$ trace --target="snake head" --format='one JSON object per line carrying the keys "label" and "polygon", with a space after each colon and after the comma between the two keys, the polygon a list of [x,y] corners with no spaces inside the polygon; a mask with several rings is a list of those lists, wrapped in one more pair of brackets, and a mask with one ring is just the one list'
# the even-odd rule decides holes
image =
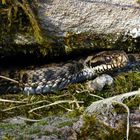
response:
{"label": "snake head", "polygon": [[86,59],[84,63],[85,67],[87,67],[98,73],[101,72],[112,70],[119,69],[117,68],[122,68],[126,66],[128,62],[128,58],[127,54],[123,51],[104,51],[100,53],[99,53],[96,55],[90,56]]}

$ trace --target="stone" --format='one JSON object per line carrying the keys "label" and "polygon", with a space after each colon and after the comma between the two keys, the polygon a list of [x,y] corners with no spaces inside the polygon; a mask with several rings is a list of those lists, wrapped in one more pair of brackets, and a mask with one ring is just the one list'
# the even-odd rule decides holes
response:
{"label": "stone", "polygon": [[71,32],[78,33],[85,32],[106,33],[106,34],[111,33],[118,33],[132,31],[137,28],[139,29],[140,27],[140,18],[139,14],[140,6],[135,0],[66,0],[68,1],[62,0],[51,0],[47,1],[43,0],[41,1],[40,2],[40,6],[38,9],[38,15],[41,26],[43,29],[47,29],[49,32],[49,34],[60,36],[65,36],[67,32]]}
{"label": "stone", "polygon": [[[139,38],[140,34],[140,12],[139,14],[140,7],[139,3],[135,0],[66,0],[38,0],[38,6],[34,7],[35,11],[34,14],[36,15],[36,19],[42,32],[44,40],[47,41],[40,44],[37,40],[37,38],[34,31],[28,33],[29,29],[24,32],[17,29],[18,27],[16,23],[12,25],[15,30],[10,34],[5,31],[5,29],[0,29],[0,31],[4,31],[1,36],[0,39],[0,54],[3,56],[14,54],[22,53],[26,54],[30,53],[31,54],[37,52],[45,55],[49,52],[56,56],[66,54],[73,51],[83,49],[104,49],[102,48],[111,49],[124,49],[128,51],[132,51],[134,46],[138,43],[133,40]],[[4,20],[0,18],[1,25],[3,25]],[[9,24],[1,27],[7,29]],[[23,25],[23,28],[28,28],[28,26]],[[33,2],[29,5],[33,8]],[[138,50],[138,46],[136,49]]]}

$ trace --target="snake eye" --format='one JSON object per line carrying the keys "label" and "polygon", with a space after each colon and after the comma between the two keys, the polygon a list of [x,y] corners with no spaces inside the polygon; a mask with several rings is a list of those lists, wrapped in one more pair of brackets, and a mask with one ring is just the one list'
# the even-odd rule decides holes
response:
{"label": "snake eye", "polygon": [[113,59],[109,56],[107,56],[106,55],[105,60],[107,63],[111,62],[111,59]]}

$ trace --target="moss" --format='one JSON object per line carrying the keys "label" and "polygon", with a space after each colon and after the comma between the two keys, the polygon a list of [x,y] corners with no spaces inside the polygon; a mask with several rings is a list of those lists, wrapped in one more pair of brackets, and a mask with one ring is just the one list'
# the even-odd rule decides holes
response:
{"label": "moss", "polygon": [[140,0],[136,0],[137,3],[140,3]]}
{"label": "moss", "polygon": [[[49,52],[50,46],[50,44],[48,38],[49,38],[47,34],[42,33],[42,29],[41,29],[39,24],[37,20],[36,11],[37,4],[36,2],[32,2],[27,0],[18,1],[20,0],[14,1],[10,1],[12,0],[8,1],[4,1],[6,2],[2,5],[0,5],[0,9],[1,17],[0,16],[1,26],[0,30],[1,34],[0,39],[0,43],[2,47],[1,51],[0,49],[0,54],[5,55],[3,56],[12,55],[10,54],[15,55],[22,53],[25,54],[29,54],[34,53],[37,51],[41,54],[45,55]],[[21,42],[19,46],[15,43],[17,42]],[[22,47],[25,46],[26,44],[26,47]],[[28,39],[28,43],[27,41]],[[45,54],[44,52],[45,50]]]}
{"label": "moss", "polygon": [[140,129],[138,128],[130,128],[130,135],[129,139],[132,140],[137,140],[140,136],[140,132],[139,134]]}
{"label": "moss", "polygon": [[39,44],[42,44],[44,42],[43,39],[42,35],[41,30],[35,16],[33,11],[31,9],[29,4],[27,0],[22,0],[23,2],[24,3],[16,2],[15,4],[23,9],[24,12],[29,19],[32,29],[33,27],[34,36],[36,40]]}
{"label": "moss", "polygon": [[92,116],[86,115],[82,118],[84,119],[84,124],[78,136],[78,139],[81,140],[89,139],[104,140],[110,139],[114,140],[123,139],[125,138],[125,129],[122,124],[119,128],[115,129],[112,128],[108,126],[96,119],[96,115],[90,115]]}
{"label": "moss", "polygon": [[[138,72],[131,72],[127,73],[123,73],[116,76],[114,81],[114,85],[105,87],[102,91],[90,92],[86,87],[86,83],[82,83],[70,85],[64,90],[51,94],[48,93],[46,96],[36,96],[34,95],[28,96],[21,94],[7,95],[9,94],[3,95],[1,95],[1,98],[12,100],[16,100],[23,101],[25,100],[25,103],[20,104],[14,103],[10,103],[0,102],[0,109],[1,107],[0,114],[0,119],[2,120],[6,118],[17,116],[21,115],[32,119],[40,119],[44,117],[55,115],[62,115],[66,113],[68,113],[68,117],[75,117],[81,115],[86,107],[90,105],[93,102],[98,100],[99,99],[90,95],[91,94],[95,94],[105,98],[109,97],[123,93],[132,91],[137,90],[140,86],[140,73]],[[77,101],[81,101],[84,103],[78,103],[78,106],[76,103],[70,104],[68,103],[56,105],[49,107],[45,107],[32,112],[28,112],[32,109],[41,106],[46,105],[53,102],[63,100],[74,100],[76,99]],[[139,103],[139,98],[133,98],[130,100],[126,101],[131,108],[131,106],[133,107],[138,105]],[[67,110],[68,109],[73,110],[70,112]]]}
{"label": "moss", "polygon": [[[42,33],[41,35],[41,30],[38,23],[37,22],[35,15],[28,1],[26,0],[22,0],[22,2],[21,2],[17,0],[18,1],[10,1],[3,3],[4,5],[3,10],[2,8],[1,13],[5,14],[6,17],[6,13],[7,15],[7,21],[9,22],[7,26],[8,26],[9,31],[11,27],[11,26],[15,26],[14,23],[16,21],[18,21],[18,24],[20,28],[20,30],[25,30],[23,29],[28,27],[24,25],[28,25],[27,24],[23,24],[23,18],[29,19],[28,20],[30,23],[33,30],[34,36],[36,40],[39,44],[42,44],[43,40]],[[5,13],[4,12],[6,8],[7,10],[7,12]],[[20,18],[19,15],[22,15]],[[33,2],[32,5],[33,7]],[[34,4],[35,6],[35,3]],[[37,4],[36,5],[37,7]],[[24,16],[25,15],[27,16]]]}
{"label": "moss", "polygon": [[138,90],[138,89],[140,85],[140,72],[129,72],[127,73],[121,73],[115,76],[114,79],[114,84],[111,86],[106,86],[103,91],[98,92],[97,90],[96,94],[105,98],[109,97],[123,93],[132,92],[130,91]]}
{"label": "moss", "polygon": [[[1,95],[1,99],[24,101],[25,103],[20,104],[16,103],[0,102],[0,118],[1,120],[5,120],[5,119],[17,116],[23,116],[32,119],[41,119],[46,117],[59,116],[64,116],[68,118],[73,120],[73,118],[79,118],[80,115],[82,115],[86,107],[90,105],[93,102],[98,100],[98,98],[94,97],[93,97],[89,94],[96,94],[100,96],[105,98],[120,94],[125,92],[129,92],[135,90],[137,90],[140,86],[140,72],[130,72],[126,73],[121,73],[115,77],[114,85],[113,85],[109,87],[105,87],[102,91],[92,92],[91,92],[86,89],[86,83],[84,83],[74,84],[67,87],[67,89],[51,94],[48,93],[47,95],[43,96],[42,95],[38,96],[34,95],[28,96],[21,94],[13,94]],[[106,139],[111,139],[109,138],[115,139],[119,134],[119,138],[123,138],[125,134],[125,131],[120,132],[119,129],[115,130],[108,127],[101,123],[96,120],[96,115],[94,116],[89,116],[85,117],[85,122],[86,122],[82,131],[79,135],[79,139],[90,136],[91,138]],[[8,125],[0,123],[0,129],[4,130],[6,133],[6,130],[24,130],[24,133],[28,134],[30,133],[34,133],[41,134],[40,129],[35,130],[29,126],[33,125],[34,123],[26,122],[27,127],[20,125]],[[32,109],[55,102],[55,101],[66,100],[75,100],[79,101],[83,101],[83,103],[78,103],[78,106],[76,103],[70,104],[69,103],[61,104],[50,107],[39,109],[35,111],[31,112],[28,112]],[[138,97],[134,97],[130,98],[124,102],[133,110],[139,106],[140,98]],[[124,113],[124,108],[118,105],[114,104],[115,110],[116,111],[120,113]],[[74,121],[67,121],[59,124],[58,123],[58,127],[61,127],[69,125],[71,126],[72,122],[76,122]],[[37,126],[41,126],[48,125],[48,121],[42,121],[37,123]],[[127,126],[121,124],[120,127],[123,126]],[[71,110],[73,111],[67,111],[69,110],[67,109]],[[28,126],[30,130],[27,129]],[[104,131],[99,131],[102,130]]]}
{"label": "moss", "polygon": [[75,118],[83,114],[84,110],[84,107],[79,107],[81,108],[76,109],[73,111],[69,112],[66,116],[69,118]]}
{"label": "moss", "polygon": [[131,109],[133,109],[138,108],[140,101],[140,97],[134,97],[132,98],[124,101],[124,103]]}
{"label": "moss", "polygon": [[[130,51],[139,51],[139,43],[134,41],[131,37],[126,37],[123,33],[121,34],[99,34],[91,32],[86,32],[78,34],[71,32],[67,32],[65,37],[62,37],[50,36],[45,32],[47,31],[42,31],[37,19],[36,12],[37,3],[26,0],[18,1],[20,0],[14,1],[7,1],[5,0],[1,6],[0,7],[0,11],[1,15],[0,19],[2,27],[0,30],[2,35],[0,37],[0,42],[3,48],[1,49],[0,53],[2,53],[2,55],[9,54],[7,55],[22,53],[20,52],[27,54],[37,53],[38,56],[43,55],[43,56],[47,55],[54,56],[68,55],[72,53],[76,53],[78,54],[86,51],[89,52],[98,50],[103,49],[116,49]],[[29,44],[26,44],[26,43],[20,46],[15,46],[15,42],[14,41],[16,32],[17,33],[19,33],[28,38],[33,37],[33,40],[31,40],[31,45],[27,46]],[[26,45],[26,47],[22,47],[25,46]]]}
{"label": "moss", "polygon": [[67,126],[72,126],[74,122],[70,121],[66,121],[68,122],[63,122],[59,124],[58,128],[61,128]]}
{"label": "moss", "polygon": [[[72,32],[67,32],[66,36],[65,37],[61,37],[49,36],[46,32],[41,30],[35,11],[33,7],[37,7],[37,3],[29,3],[29,0],[25,0],[19,1],[14,2],[16,1],[6,1],[6,4],[2,5],[0,8],[0,12],[2,15],[0,18],[2,27],[0,30],[2,34],[0,38],[0,42],[2,43],[3,48],[1,52],[0,53],[3,53],[3,55],[8,54],[8,55],[13,54],[18,54],[19,52],[26,53],[33,53],[38,52],[37,55],[49,55],[54,56],[67,55],[72,53],[76,53],[78,54],[83,52],[83,50],[89,52],[98,50],[103,49],[116,49],[130,51],[134,51],[139,50],[138,44],[130,37],[125,37],[124,33],[117,35],[119,34],[100,34],[88,32],[80,33],[81,34],[76,34]],[[31,40],[32,44],[28,46],[24,47],[23,46],[28,44],[24,44],[20,46],[15,46],[15,42],[14,41],[16,32],[17,33],[21,33],[25,38],[28,34],[28,38],[29,40],[29,36],[34,37],[35,41]]]}
{"label": "moss", "polygon": [[48,122],[44,120],[40,121],[36,124],[41,125],[48,125]]}
{"label": "moss", "polygon": [[15,138],[9,135],[6,135],[2,137],[2,140],[15,140]]}
{"label": "moss", "polygon": [[122,49],[127,51],[131,51],[135,49],[134,46],[133,38],[129,37],[127,39],[123,39],[125,38],[123,34],[121,35],[120,33],[119,35],[115,34],[99,34],[87,32],[78,34],[70,33],[68,32],[65,38],[65,42],[64,43],[67,48],[70,48],[66,50],[75,50],[90,49],[90,52],[93,48],[93,50],[106,49],[117,49],[122,50]]}

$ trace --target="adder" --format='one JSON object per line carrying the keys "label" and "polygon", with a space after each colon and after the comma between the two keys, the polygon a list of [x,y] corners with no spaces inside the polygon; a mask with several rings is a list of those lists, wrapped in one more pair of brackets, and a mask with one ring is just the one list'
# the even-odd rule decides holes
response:
{"label": "adder", "polygon": [[[0,70],[0,81],[1,85],[0,86],[0,90],[3,91],[3,89],[6,89],[8,92],[8,89],[12,89],[13,92],[17,90],[30,94],[38,94],[42,93],[53,92],[62,89],[68,85],[70,84],[82,82],[88,80],[94,79],[99,75],[106,73],[109,73],[115,70],[120,71],[118,70],[125,69],[126,69],[132,65],[133,67],[133,56],[127,54],[123,51],[105,51],[92,55],[89,56],[85,59],[77,61],[73,61],[65,64],[60,64],[49,66],[45,65],[41,67],[31,68],[22,69],[6,70]],[[2,85],[6,82],[10,82],[2,89]],[[10,83],[11,83],[15,86],[10,87]],[[130,60],[131,57],[131,62]]]}

